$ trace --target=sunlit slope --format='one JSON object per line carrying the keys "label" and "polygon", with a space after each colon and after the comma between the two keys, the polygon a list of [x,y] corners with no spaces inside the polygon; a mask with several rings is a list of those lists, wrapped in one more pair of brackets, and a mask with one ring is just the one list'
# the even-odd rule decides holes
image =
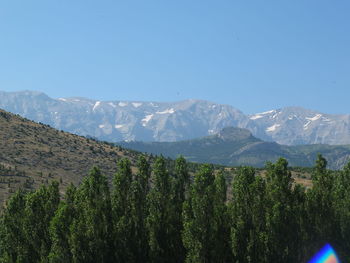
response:
{"label": "sunlit slope", "polygon": [[57,130],[45,125],[39,124],[10,113],[0,110],[0,200],[1,202],[11,193],[20,187],[31,189],[35,188],[44,183],[45,184],[53,180],[60,181],[62,190],[70,183],[79,183],[82,179],[94,165],[99,166],[104,173],[111,176],[116,170],[116,161],[122,157],[127,157],[131,159],[132,163],[135,163],[137,153],[131,152],[105,143],[99,142],[75,135]]}

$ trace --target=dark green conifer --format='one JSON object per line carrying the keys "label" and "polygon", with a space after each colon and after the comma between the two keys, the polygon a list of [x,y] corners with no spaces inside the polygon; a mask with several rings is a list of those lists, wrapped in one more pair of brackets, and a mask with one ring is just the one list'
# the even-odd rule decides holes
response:
{"label": "dark green conifer", "polygon": [[116,262],[113,256],[112,235],[111,201],[107,179],[98,168],[94,167],[90,172],[89,176],[85,177],[82,183],[77,190],[75,197],[74,204],[76,211],[72,224],[70,228],[71,233],[69,242],[73,258],[73,262],[85,262],[89,263],[98,262]]}
{"label": "dark green conifer", "polygon": [[141,156],[138,161],[138,171],[132,183],[131,188],[131,197],[130,201],[131,211],[131,219],[132,225],[131,242],[130,247],[133,257],[133,262],[146,262],[149,260],[148,255],[149,248],[148,243],[148,234],[146,226],[146,219],[148,214],[148,210],[147,197],[149,190],[150,166],[145,157]]}
{"label": "dark green conifer", "polygon": [[214,258],[215,253],[214,249],[216,236],[215,229],[214,213],[215,191],[213,168],[209,165],[203,165],[195,176],[189,200],[185,201],[183,215],[184,229],[182,237],[183,237],[183,242],[187,252],[186,257],[186,262],[202,262],[204,263],[213,262],[217,259]]}
{"label": "dark green conifer", "polygon": [[292,188],[293,180],[291,176],[291,172],[288,169],[288,163],[285,159],[281,158],[274,164],[268,163],[266,167],[267,171],[266,180],[267,180],[266,191],[266,229],[267,233],[266,238],[266,256],[267,260],[275,262],[296,262],[294,258],[295,254],[294,246],[295,246],[296,221],[293,209],[293,193]]}
{"label": "dark green conifer", "polygon": [[50,223],[50,228],[49,228],[52,244],[51,251],[49,255],[49,263],[57,263],[72,262],[72,255],[69,242],[71,233],[70,228],[76,213],[75,210],[74,203],[76,188],[71,184],[67,189],[64,201],[61,202],[55,214]]}
{"label": "dark green conifer", "polygon": [[28,256],[30,252],[31,247],[29,245],[26,234],[24,231],[25,211],[25,205],[26,194],[21,190],[19,190],[8,200],[1,217],[0,225],[1,229],[0,234],[0,244],[1,262],[24,262]]}
{"label": "dark green conifer", "polygon": [[335,216],[335,211],[333,206],[334,202],[335,181],[334,174],[327,170],[327,161],[323,156],[319,154],[316,161],[316,165],[312,177],[313,185],[307,194],[307,210],[310,227],[308,231],[308,244],[310,244],[309,251],[315,251],[324,244],[334,239],[334,235],[338,232],[334,223]]}
{"label": "dark green conifer", "polygon": [[152,262],[175,262],[175,253],[177,253],[173,245],[174,243],[174,237],[172,221],[173,211],[174,211],[172,202],[172,192],[171,179],[166,167],[166,160],[162,157],[157,157],[153,166],[153,182],[154,184],[148,196],[149,208],[149,213],[147,219],[147,225],[149,236],[150,258]]}
{"label": "dark green conifer", "polygon": [[114,240],[116,256],[118,259],[124,262],[134,262],[134,256],[132,250],[133,227],[131,215],[132,215],[131,197],[132,193],[131,187],[132,183],[132,179],[131,164],[128,159],[124,158],[119,161],[117,165],[118,169],[113,181],[112,206],[113,212],[114,236]]}
{"label": "dark green conifer", "polygon": [[255,177],[255,170],[250,167],[242,167],[234,178],[232,185],[232,201],[230,210],[231,216],[231,243],[234,260],[234,262],[264,262],[265,240],[266,236],[265,225],[265,181],[260,177]]}

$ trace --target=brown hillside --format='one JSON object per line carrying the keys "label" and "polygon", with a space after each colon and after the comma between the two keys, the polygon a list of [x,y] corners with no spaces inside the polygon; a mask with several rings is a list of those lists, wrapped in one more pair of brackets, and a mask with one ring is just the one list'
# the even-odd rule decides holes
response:
{"label": "brown hillside", "polygon": [[111,175],[115,173],[116,169],[116,161],[122,157],[129,157],[133,164],[137,153],[124,150],[119,147],[112,146],[107,143],[100,142],[54,129],[46,125],[36,123],[28,120],[16,115],[0,110],[0,203],[4,202],[10,194],[20,187],[31,189],[36,188],[43,183],[46,184],[53,180],[59,180],[62,190],[71,183],[78,184],[84,176],[87,175],[92,166],[97,165],[107,175]]}

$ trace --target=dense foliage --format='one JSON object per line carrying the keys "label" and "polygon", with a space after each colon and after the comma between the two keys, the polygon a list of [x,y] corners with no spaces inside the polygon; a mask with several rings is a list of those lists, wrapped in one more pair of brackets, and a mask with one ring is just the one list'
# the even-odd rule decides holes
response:
{"label": "dense foliage", "polygon": [[70,186],[62,197],[59,191],[58,182],[31,192],[18,191],[10,198],[2,212],[0,224],[0,250],[1,262],[182,262],[306,262],[320,248],[326,243],[330,243],[344,261],[350,261],[350,163],[340,172],[332,172],[326,169],[327,161],[319,155],[312,175],[313,186],[309,189],[294,183],[286,159],[280,159],[275,163],[267,163],[265,176],[257,176],[253,168],[243,167],[238,170],[229,185],[225,171],[214,170],[211,165],[203,165],[193,176],[189,176],[188,167],[184,158],[180,157],[172,167],[168,167],[166,159],[158,157],[151,167],[144,157],[139,158],[137,172],[133,171],[130,163],[126,158],[118,161],[118,170],[111,184],[98,168],[94,168],[78,187]]}

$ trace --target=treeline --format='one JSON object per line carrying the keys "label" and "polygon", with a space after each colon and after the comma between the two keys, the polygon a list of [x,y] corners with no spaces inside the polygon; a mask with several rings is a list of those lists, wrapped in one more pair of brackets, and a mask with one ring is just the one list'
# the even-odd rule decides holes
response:
{"label": "treeline", "polygon": [[0,254],[2,262],[202,262],[307,262],[317,250],[327,243],[331,244],[339,254],[340,258],[347,262],[350,258],[350,163],[340,172],[331,172],[326,169],[327,161],[320,155],[312,175],[313,187],[309,189],[294,183],[286,160],[281,158],[274,164],[270,163],[266,164],[266,177],[256,176],[253,168],[243,167],[235,174],[232,183],[228,184],[224,172],[215,170],[209,165],[203,165],[193,177],[189,175],[185,159],[181,157],[177,159],[173,168],[169,171],[166,160],[161,157],[157,158],[151,168],[145,157],[140,157],[137,171],[133,172],[129,161],[125,159],[118,161],[118,170],[111,185],[98,168],[94,168],[78,187],[71,185],[62,197],[56,182],[32,192],[19,191],[11,197],[1,215],[0,230]]}

